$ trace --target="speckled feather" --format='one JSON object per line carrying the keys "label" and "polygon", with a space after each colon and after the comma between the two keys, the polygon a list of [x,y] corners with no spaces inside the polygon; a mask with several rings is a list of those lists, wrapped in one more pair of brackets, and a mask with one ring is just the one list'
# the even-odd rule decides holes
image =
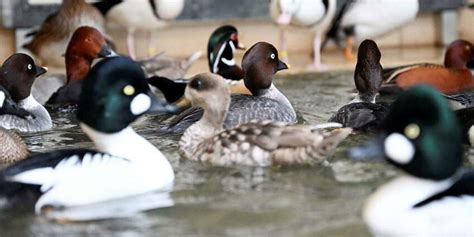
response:
{"label": "speckled feather", "polygon": [[0,143],[2,144],[0,147],[0,163],[12,163],[24,159],[28,156],[29,152],[27,146],[19,136],[15,133],[4,128],[0,127]]}

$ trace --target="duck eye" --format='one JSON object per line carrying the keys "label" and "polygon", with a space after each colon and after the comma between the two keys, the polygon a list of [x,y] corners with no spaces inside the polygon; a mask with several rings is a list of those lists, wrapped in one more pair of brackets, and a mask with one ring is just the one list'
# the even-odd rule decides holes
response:
{"label": "duck eye", "polygon": [[197,90],[201,88],[202,84],[202,81],[198,79],[193,80],[191,81],[189,86],[192,88]]}
{"label": "duck eye", "polygon": [[270,56],[271,59],[275,59],[275,57],[276,57],[274,53],[273,52]]}
{"label": "duck eye", "polygon": [[31,64],[28,64],[27,66],[28,70],[32,70],[32,68],[33,68]]}
{"label": "duck eye", "polygon": [[128,96],[130,96],[134,94],[135,92],[135,88],[133,86],[129,85],[125,86],[123,89],[123,93]]}
{"label": "duck eye", "polygon": [[407,125],[404,130],[404,132],[405,136],[413,140],[413,139],[417,139],[415,138],[419,137],[421,131],[419,126],[416,124],[412,123],[412,124]]}

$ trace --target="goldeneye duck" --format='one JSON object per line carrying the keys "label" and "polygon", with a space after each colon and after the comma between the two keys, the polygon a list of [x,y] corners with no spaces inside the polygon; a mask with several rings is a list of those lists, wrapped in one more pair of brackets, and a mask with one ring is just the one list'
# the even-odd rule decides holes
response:
{"label": "goldeneye duck", "polygon": [[350,127],[356,130],[363,131],[375,130],[380,126],[388,111],[388,105],[384,103],[375,103],[376,96],[382,84],[382,67],[380,63],[381,54],[376,43],[371,40],[364,40],[359,47],[358,58],[354,74],[354,79],[355,85],[358,91],[358,94],[354,100],[340,108],[328,121],[341,123],[345,127]]}
{"label": "goldeneye duck", "polygon": [[128,53],[134,60],[136,57],[134,35],[135,31],[139,30],[147,32],[147,37],[148,53],[150,56],[155,54],[153,45],[157,42],[152,40],[152,32],[158,29],[165,27],[169,21],[174,19],[180,15],[184,7],[184,0],[124,0],[120,1],[107,1],[99,2],[94,4],[102,13],[105,17],[108,23],[112,23],[127,28],[127,45]]}
{"label": "goldeneye duck", "polygon": [[393,30],[408,23],[416,18],[419,8],[419,4],[418,0],[407,0],[403,1],[381,0],[377,1],[367,0],[347,0],[344,4],[334,18],[329,29],[326,34],[326,38],[323,44],[323,48],[329,40],[333,40],[338,46],[342,47],[345,40],[345,49],[344,53],[346,60],[354,60],[353,49],[353,44],[368,38],[375,38]]}
{"label": "goldeneye duck", "polygon": [[102,57],[109,57],[114,55],[107,43],[103,35],[96,29],[92,27],[84,26],[77,29],[74,33],[67,47],[65,55],[67,83],[58,89],[49,99],[45,104],[68,105],[77,105],[81,92],[83,81],[89,72],[92,66],[93,60]]}
{"label": "goldeneye duck", "polygon": [[[313,61],[311,68],[316,70],[320,70],[324,67],[321,63],[321,35],[327,31],[336,11],[336,0],[271,0],[270,5],[270,14],[274,22],[281,26],[285,26],[291,23],[297,26],[301,26],[309,28],[314,32],[313,45]],[[283,59],[287,58],[286,40],[286,36],[282,28],[280,31],[280,49]]]}
{"label": "goldeneye duck", "polygon": [[30,33],[34,35],[32,40],[24,46],[39,58],[42,64],[60,67],[65,67],[65,62],[63,56],[71,37],[76,29],[82,26],[90,26],[95,28],[105,35],[105,20],[101,13],[94,7],[90,5],[83,0],[63,0],[61,7],[58,12],[49,16],[41,25],[40,29],[36,32]]}
{"label": "goldeneye duck", "polygon": [[37,66],[31,57],[25,54],[17,53],[11,56],[5,61],[0,69],[0,86],[2,86],[10,93],[13,100],[17,103],[20,108],[25,110],[32,115],[24,118],[8,114],[0,115],[0,126],[9,129],[16,129],[22,132],[35,132],[48,130],[52,128],[52,123],[51,118],[47,110],[39,103],[35,99],[31,94],[31,89],[34,79],[47,72],[47,68]]}
{"label": "goldeneye duck", "polygon": [[377,189],[367,200],[363,209],[363,217],[371,232],[376,236],[474,236],[473,226],[474,220],[474,170],[462,170],[463,151],[461,141],[461,131],[454,114],[438,91],[429,86],[421,85],[412,88],[403,93],[392,105],[381,132],[370,142],[364,145],[351,149],[349,155],[355,159],[366,159],[372,157],[385,158],[389,163],[402,170],[404,174]]}
{"label": "goldeneye duck", "polygon": [[201,119],[186,129],[179,142],[180,152],[182,156],[188,159],[224,166],[239,165],[258,166],[314,164],[320,162],[334,150],[340,142],[351,133],[351,128],[345,128],[328,131],[322,129],[328,127],[340,127],[340,124],[335,123],[316,125],[293,125],[283,122],[261,121],[252,121],[248,123],[238,125],[230,129],[223,129],[227,111],[231,102],[229,87],[219,75],[208,73],[202,73],[192,78],[187,87],[185,93],[186,97],[194,106],[204,108],[204,113]]}
{"label": "goldeneye duck", "polygon": [[433,86],[443,93],[451,94],[466,90],[474,87],[474,80],[471,72],[467,65],[469,61],[474,59],[474,47],[470,42],[463,40],[455,40],[449,45],[445,54],[444,65],[432,64],[426,63],[407,65],[384,70],[384,82],[381,89],[381,93],[397,93],[414,85],[423,84],[428,84]]}
{"label": "goldeneye duck", "polygon": [[10,201],[15,200],[20,191],[25,191],[29,190],[37,194],[38,198],[35,205],[36,214],[47,214],[48,210],[86,205],[156,191],[169,191],[173,184],[174,174],[172,167],[164,155],[153,145],[134,131],[130,124],[144,114],[154,112],[175,112],[175,107],[157,100],[151,92],[141,67],[128,58],[122,57],[106,58],[95,66],[84,81],[77,113],[77,117],[83,130],[95,144],[97,150],[85,149],[58,150],[31,156],[26,159],[4,169],[0,173],[0,184],[3,188],[0,195]]}
{"label": "goldeneye duck", "polygon": [[[288,69],[287,65],[278,58],[278,52],[274,46],[265,42],[258,42],[249,49],[243,56],[242,65],[245,74],[244,81],[245,86],[253,95],[235,94],[231,95],[231,101],[229,109],[224,122],[224,128],[231,128],[237,125],[255,120],[261,121],[268,120],[290,123],[297,123],[296,113],[287,97],[278,90],[273,83],[272,78],[275,73],[281,70]],[[185,129],[202,117],[203,109],[196,107],[191,107],[176,117],[167,125],[161,128],[162,131],[173,133],[183,133]]]}

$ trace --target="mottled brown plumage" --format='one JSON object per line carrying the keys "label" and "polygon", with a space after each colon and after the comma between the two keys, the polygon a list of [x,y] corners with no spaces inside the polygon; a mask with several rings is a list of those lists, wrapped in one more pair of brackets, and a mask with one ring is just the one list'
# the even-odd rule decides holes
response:
{"label": "mottled brown plumage", "polygon": [[340,124],[308,125],[293,125],[281,122],[265,121],[258,122],[254,121],[240,125],[232,129],[223,130],[223,124],[230,101],[230,94],[228,86],[220,76],[208,73],[196,75],[189,83],[185,93],[186,97],[195,106],[204,108],[204,114],[201,120],[189,127],[183,135],[180,142],[180,152],[185,158],[224,166],[237,165],[260,166],[305,164],[313,164],[321,161],[330,154],[339,143],[351,133],[351,128],[337,129],[330,131],[323,128],[340,126]]}
{"label": "mottled brown plumage", "polygon": [[12,163],[24,159],[28,156],[29,152],[27,146],[19,136],[15,133],[4,128],[0,127],[0,163]]}

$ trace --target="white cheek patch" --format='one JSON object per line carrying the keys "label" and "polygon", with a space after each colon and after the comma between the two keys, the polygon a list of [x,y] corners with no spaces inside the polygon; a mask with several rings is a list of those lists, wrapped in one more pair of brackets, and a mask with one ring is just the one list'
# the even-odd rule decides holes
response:
{"label": "white cheek patch", "polygon": [[0,108],[2,108],[6,97],[4,92],[2,91],[0,91]]}
{"label": "white cheek patch", "polygon": [[412,160],[415,153],[415,149],[412,143],[404,136],[398,133],[393,133],[386,138],[384,143],[385,151],[386,156],[397,163],[402,164],[407,164]]}
{"label": "white cheek patch", "polygon": [[141,114],[149,110],[151,106],[151,100],[149,96],[145,94],[141,93],[134,97],[130,105],[130,110],[132,114],[137,115]]}

